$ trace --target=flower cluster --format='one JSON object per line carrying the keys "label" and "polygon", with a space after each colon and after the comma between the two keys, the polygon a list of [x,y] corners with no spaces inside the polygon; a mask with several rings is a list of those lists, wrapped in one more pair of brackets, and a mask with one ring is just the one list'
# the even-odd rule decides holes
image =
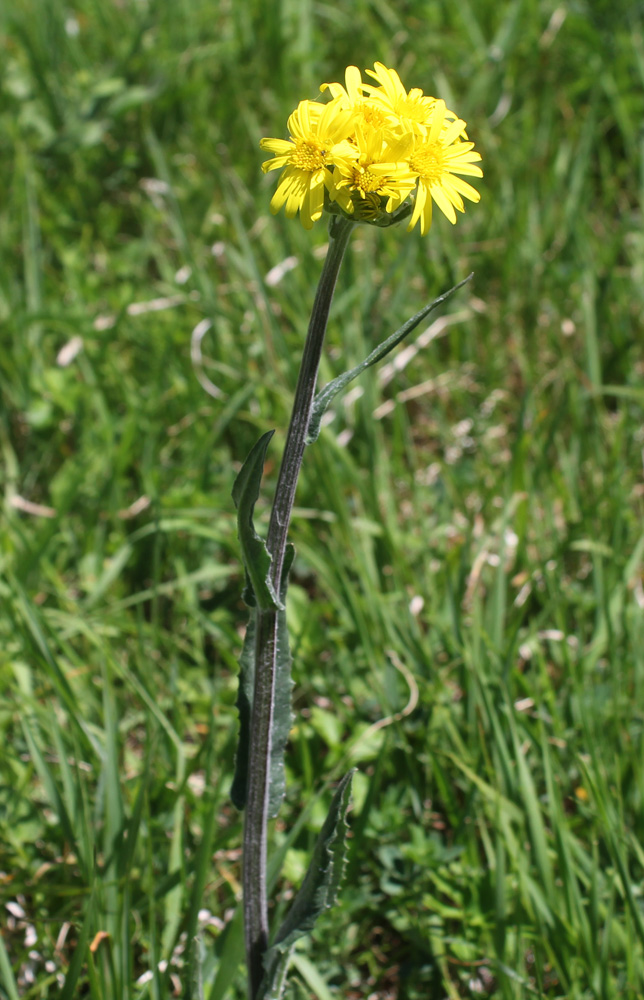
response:
{"label": "flower cluster", "polygon": [[464,211],[463,197],[477,203],[481,195],[459,175],[482,177],[482,169],[475,164],[482,158],[466,135],[466,123],[446,108],[445,102],[423,94],[421,89],[406,90],[395,71],[376,61],[374,70],[365,71],[376,83],[363,82],[358,67],[347,67],[344,84],[324,83],[319,90],[329,92],[331,100],[326,104],[303,100],[288,119],[289,140],[263,138],[259,146],[275,155],[263,164],[263,171],[284,168],[270,206],[274,214],[284,206],[288,217],[294,217],[299,210],[303,227],[310,229],[325,210],[381,226],[409,217],[409,231],[419,222],[422,235],[431,228],[433,202],[453,224],[457,221],[455,210]]}

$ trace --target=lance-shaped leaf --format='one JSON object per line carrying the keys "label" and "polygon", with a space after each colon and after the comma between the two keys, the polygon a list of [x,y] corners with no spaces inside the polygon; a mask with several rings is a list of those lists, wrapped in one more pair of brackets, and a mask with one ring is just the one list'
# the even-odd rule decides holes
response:
{"label": "lance-shaped leaf", "polygon": [[[275,662],[275,670],[269,789],[269,816],[276,817],[285,792],[284,753],[291,726],[291,659],[285,608],[286,595],[289,574],[295,552],[294,547],[289,543],[286,548],[280,591],[281,609],[277,611],[277,646]],[[231,788],[231,798],[235,807],[241,811],[246,806],[251,722],[255,675],[255,645],[257,609],[252,607],[241,654],[237,706],[240,724],[234,776]]]}
{"label": "lance-shaped leaf", "polygon": [[248,766],[250,739],[250,731],[255,673],[255,657],[256,609],[251,609],[250,617],[247,627],[239,662],[239,672],[238,691],[236,704],[239,716],[239,732],[234,775],[230,793],[233,804],[240,811],[245,808],[247,797]]}
{"label": "lance-shaped leaf", "polygon": [[254,507],[259,495],[264,464],[268,445],[274,432],[269,431],[262,436],[249,453],[233,485],[232,496],[238,515],[238,532],[247,582],[243,597],[248,606],[256,605],[265,610],[278,608],[280,603],[270,578],[271,557],[262,538],[256,533],[253,522]]}
{"label": "lance-shaped leaf", "polygon": [[354,769],[343,778],[335,792],[326,820],[318,837],[308,871],[288,913],[264,959],[265,974],[257,1000],[279,1000],[282,996],[285,985],[291,951],[299,938],[311,931],[320,913],[335,902],[344,870],[346,851],[346,815],[350,800],[351,785]]}
{"label": "lance-shaped leaf", "polygon": [[330,382],[317,394],[314,401],[306,440],[308,445],[313,443],[319,435],[322,418],[333,398],[365,370],[379,362],[399,344],[436,308],[471,279],[472,273],[468,277],[424,307],[388,338],[375,348],[363,362]]}
{"label": "lance-shaped leaf", "polygon": [[292,658],[290,648],[286,614],[286,595],[288,584],[288,577],[295,553],[294,546],[288,542],[285,553],[279,597],[281,606],[277,613],[277,630],[272,727],[271,732],[271,758],[269,788],[268,815],[273,818],[277,816],[286,790],[284,763],[285,750],[291,727],[292,718],[291,705],[292,680],[291,673]]}

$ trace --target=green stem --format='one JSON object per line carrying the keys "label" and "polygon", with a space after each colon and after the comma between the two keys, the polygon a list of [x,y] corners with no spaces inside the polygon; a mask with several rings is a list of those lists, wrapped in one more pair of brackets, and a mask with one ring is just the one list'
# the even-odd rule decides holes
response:
{"label": "green stem", "polygon": [[[277,611],[262,611],[258,607],[255,654],[256,664],[248,767],[249,773],[243,844],[243,886],[245,941],[251,1000],[257,998],[263,976],[263,956],[268,944],[268,928],[266,882],[267,836],[269,781],[277,640]],[[316,387],[319,365],[329,312],[338,274],[354,223],[342,217],[332,216],[329,225],[329,246],[315,299],[302,358],[291,418],[276,489],[267,538],[267,546],[272,558],[271,577],[275,592],[279,594],[288,532]]]}

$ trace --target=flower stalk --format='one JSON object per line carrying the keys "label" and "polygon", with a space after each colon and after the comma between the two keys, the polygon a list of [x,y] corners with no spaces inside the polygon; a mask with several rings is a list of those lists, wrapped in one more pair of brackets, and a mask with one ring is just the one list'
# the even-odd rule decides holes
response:
{"label": "flower stalk", "polygon": [[[248,769],[249,773],[243,842],[243,886],[245,941],[251,1000],[258,997],[264,973],[263,957],[268,946],[268,929],[266,879],[268,808],[276,662],[278,650],[278,610],[257,608],[255,654],[255,680],[251,721]],[[304,348],[287,437],[274,498],[267,539],[267,548],[271,558],[270,577],[275,594],[282,592],[282,577],[288,532],[315,394],[321,353],[331,304],[339,271],[354,223],[346,218],[334,215],[329,220],[329,245],[315,299]]]}

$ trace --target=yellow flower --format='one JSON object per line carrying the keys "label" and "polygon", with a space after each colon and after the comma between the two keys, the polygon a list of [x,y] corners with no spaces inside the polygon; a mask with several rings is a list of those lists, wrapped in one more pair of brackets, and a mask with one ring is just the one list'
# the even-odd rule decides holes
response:
{"label": "yellow flower", "polygon": [[481,168],[475,164],[482,158],[467,137],[466,123],[445,107],[445,102],[424,94],[418,87],[407,92],[396,71],[376,62],[373,70],[366,71],[377,83],[363,82],[359,68],[350,65],[345,71],[345,85],[335,82],[321,84],[320,91],[329,91],[332,99],[327,105],[302,100],[288,120],[290,139],[262,138],[260,146],[275,155],[263,164],[263,170],[283,169],[270,207],[273,214],[285,206],[287,216],[293,217],[299,212],[303,226],[309,230],[325,211],[346,213],[358,221],[386,226],[410,217],[409,230],[419,222],[423,236],[430,228],[434,201],[451,223],[456,223],[456,211],[464,212],[463,197],[478,203],[480,195],[461,175],[483,177]]}
{"label": "yellow flower", "polygon": [[[420,88],[413,88],[407,92],[395,70],[386,67],[381,63],[375,62],[375,70],[365,71],[381,85],[377,88],[372,84],[363,84],[364,89],[370,94],[370,101],[385,112],[389,112],[397,123],[399,132],[411,131],[415,134],[426,135],[431,125],[437,102],[435,98],[424,94]],[[452,111],[445,109],[445,128],[459,117]],[[467,135],[463,126],[461,137],[467,139]]]}
{"label": "yellow flower", "polygon": [[273,159],[262,164],[263,172],[284,167],[270,205],[273,215],[285,204],[287,217],[294,217],[299,210],[302,223],[309,230],[315,221],[321,217],[324,204],[324,190],[332,188],[331,165],[343,164],[355,157],[355,148],[347,140],[352,132],[352,111],[342,108],[341,99],[335,99],[324,106],[310,101],[302,101],[288,119],[288,129],[292,138],[287,140],[268,138],[261,139],[260,147],[275,154]]}
{"label": "yellow flower", "polygon": [[386,68],[382,63],[376,62],[374,70],[365,71],[379,83],[379,88],[370,83],[363,85],[374,104],[394,116],[404,130],[416,132],[423,131],[431,116],[436,101],[433,97],[425,96],[420,88],[414,88],[407,92],[395,70]]}
{"label": "yellow flower", "polygon": [[371,86],[362,82],[360,70],[354,66],[348,66],[345,72],[345,87],[338,83],[323,83],[320,87],[321,92],[329,90],[333,98],[341,99],[341,107],[352,110],[355,122],[363,125],[367,128],[390,129],[396,124],[396,118],[389,110],[381,104],[366,97],[363,92],[365,88]]}
{"label": "yellow flower", "polygon": [[480,194],[457,174],[483,177],[482,169],[474,164],[481,159],[480,153],[474,151],[472,142],[464,142],[459,138],[464,134],[465,122],[459,119],[446,123],[446,110],[444,102],[440,100],[435,103],[428,134],[416,136],[414,148],[409,160],[410,169],[418,176],[418,186],[412,215],[408,229],[412,229],[419,220],[423,236],[429,230],[432,219],[432,202],[435,202],[450,222],[456,223],[455,208],[464,212],[463,196],[474,202],[480,201]]}
{"label": "yellow flower", "polygon": [[343,210],[350,213],[356,208],[359,216],[366,219],[374,218],[386,199],[385,211],[390,213],[400,206],[413,190],[416,183],[416,175],[410,169],[408,160],[413,148],[413,136],[409,135],[398,138],[388,137],[383,131],[356,124],[355,129],[355,140],[358,158],[353,161],[338,162],[334,171],[331,198],[339,203]]}

